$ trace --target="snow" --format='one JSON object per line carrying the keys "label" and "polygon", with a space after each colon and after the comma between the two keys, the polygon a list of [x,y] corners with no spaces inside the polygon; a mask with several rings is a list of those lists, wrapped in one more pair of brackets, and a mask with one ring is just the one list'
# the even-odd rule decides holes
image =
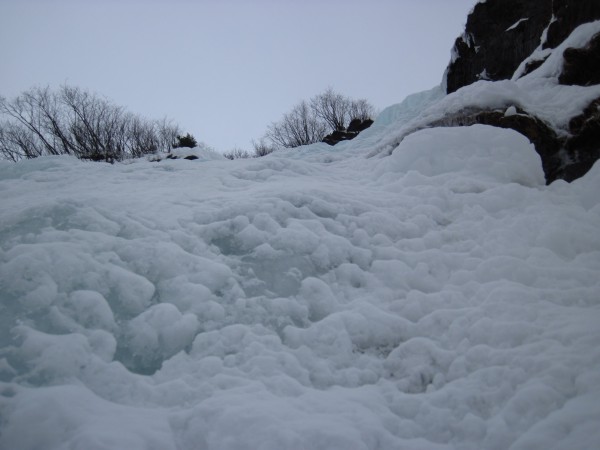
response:
{"label": "snow", "polygon": [[516,22],[505,30],[507,32],[517,28],[520,24],[524,22],[529,20],[529,18],[521,18]]}
{"label": "snow", "polygon": [[[223,160],[226,158],[220,153],[203,143],[199,143],[197,147],[193,148],[182,147],[171,150],[170,155],[172,157],[178,158],[193,157],[198,160],[202,161],[219,160]],[[159,155],[154,155],[149,158],[150,160],[154,160],[166,158],[170,154],[157,154]]]}
{"label": "snow", "polygon": [[[600,163],[573,184],[558,181],[546,187],[539,157],[527,139],[513,131],[485,126],[426,128],[425,123],[471,106],[539,108],[564,99],[563,91],[542,103],[556,87],[551,57],[535,74],[516,81],[481,82],[444,97],[440,88],[414,95],[384,111],[372,126],[355,139],[332,147],[322,144],[276,153],[258,159],[226,161],[200,149],[201,160],[135,161],[112,165],[56,156],[0,165],[0,449],[15,449],[411,449],[596,448],[600,443],[600,305],[600,197]],[[598,89],[590,87],[566,91],[577,105],[547,114],[559,123]],[[592,33],[597,24],[576,33]]]}
{"label": "snow", "polygon": [[490,80],[490,77],[486,69],[484,69],[481,73],[477,75],[477,78],[480,80]]}

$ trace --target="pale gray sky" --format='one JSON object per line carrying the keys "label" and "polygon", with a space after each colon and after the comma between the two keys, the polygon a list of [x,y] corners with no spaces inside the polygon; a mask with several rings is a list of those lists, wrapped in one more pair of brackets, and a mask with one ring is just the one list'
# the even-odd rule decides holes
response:
{"label": "pale gray sky", "polygon": [[406,95],[433,87],[439,83],[449,59],[454,40],[463,30],[467,15],[477,0],[173,0],[0,0],[0,95],[10,98],[33,86],[59,86],[64,83],[85,88],[105,96],[131,111],[150,118],[168,117],[198,139],[222,152],[237,147],[250,150],[250,141],[261,137],[269,123],[277,120],[295,104],[330,87],[350,97],[367,99],[379,109],[401,101]]}

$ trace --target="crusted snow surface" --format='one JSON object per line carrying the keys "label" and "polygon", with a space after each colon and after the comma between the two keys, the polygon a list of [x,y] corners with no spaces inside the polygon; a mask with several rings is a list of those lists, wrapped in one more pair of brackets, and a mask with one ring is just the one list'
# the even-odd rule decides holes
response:
{"label": "crusted snow surface", "polygon": [[412,117],[433,93],[414,98],[384,114],[370,133],[339,148],[319,145],[251,160],[145,161],[113,165],[81,162],[64,156],[0,164],[0,449],[331,449],[465,449],[596,448],[600,442],[600,235],[600,164],[572,185],[560,181],[545,187],[539,158],[529,142],[516,132],[483,126],[421,130],[408,136],[390,157],[366,158],[374,141],[390,134],[395,122]]}

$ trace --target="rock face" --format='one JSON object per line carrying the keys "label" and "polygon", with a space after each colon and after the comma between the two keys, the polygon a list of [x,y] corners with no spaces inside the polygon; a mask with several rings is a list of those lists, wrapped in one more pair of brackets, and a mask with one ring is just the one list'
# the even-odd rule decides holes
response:
{"label": "rock face", "polygon": [[481,79],[498,80],[511,78],[520,63],[540,45],[540,39],[552,16],[552,0],[489,0],[484,3],[477,3],[468,18],[464,34],[456,40],[453,51],[453,60],[448,67],[447,76],[447,92],[450,93]]}
{"label": "rock face", "polygon": [[545,43],[543,44],[543,48],[556,48],[577,26],[591,21],[600,19],[600,2],[597,0],[552,0],[552,12],[555,19],[549,26]]}
{"label": "rock face", "polygon": [[600,159],[600,97],[594,101],[584,110],[583,114],[572,119],[569,124],[571,135],[567,140],[564,147],[567,154],[572,163],[564,168],[559,177],[567,181],[571,181],[582,176],[592,167],[596,160]]}
{"label": "rock face", "polygon": [[587,46],[579,49],[575,48],[567,48],[563,54],[564,61],[563,70],[559,78],[559,83],[567,85],[576,85],[587,86],[596,84],[600,84],[600,33],[595,35]]}
{"label": "rock face", "polygon": [[[453,57],[446,74],[447,94],[482,79],[495,81],[513,78],[516,70],[535,50],[556,48],[580,25],[600,19],[600,0],[487,0],[476,5],[468,18],[464,34],[457,39],[453,51]],[[571,118],[568,129],[559,133],[535,115],[521,109],[514,114],[505,114],[504,110],[468,108],[429,126],[463,126],[478,123],[513,129],[529,138],[540,155],[548,184],[557,179],[571,181],[584,175],[600,157],[600,97],[588,105],[581,115]],[[563,85],[590,86],[600,84],[600,32],[581,48],[567,48],[563,53],[563,67],[557,81]],[[545,60],[530,58],[520,76],[535,71]],[[548,56],[547,52],[540,52],[541,56]]]}
{"label": "rock face", "polygon": [[450,93],[481,79],[495,80],[510,79],[522,61],[541,45],[545,48],[556,48],[578,25],[600,19],[600,0],[489,0],[485,2],[476,4],[467,21],[465,32],[455,42],[452,60],[448,67],[446,76],[447,92]]}

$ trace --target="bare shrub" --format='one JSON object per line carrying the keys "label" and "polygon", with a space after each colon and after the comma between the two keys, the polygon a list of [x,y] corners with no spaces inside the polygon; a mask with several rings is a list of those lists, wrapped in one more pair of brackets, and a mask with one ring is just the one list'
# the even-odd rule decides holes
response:
{"label": "bare shrub", "polygon": [[48,88],[32,88],[10,101],[0,97],[0,114],[4,119],[0,124],[0,157],[14,161],[46,155],[72,155],[82,159],[113,162],[129,158],[135,158],[161,151],[168,152],[177,141],[177,137],[181,134],[178,127],[165,119],[158,121],[152,121],[129,112],[106,99],[77,87],[63,86],[57,91],[52,91]]}
{"label": "bare shrub", "polygon": [[263,139],[272,143],[267,147],[272,149],[280,147],[292,148],[322,141],[325,136],[334,131],[345,131],[352,120],[357,119],[364,121],[372,118],[374,114],[374,107],[365,99],[354,100],[335,92],[329,87],[325,92],[314,97],[309,101],[304,101],[293,107],[291,111],[285,114],[280,122],[274,122],[269,126]]}

